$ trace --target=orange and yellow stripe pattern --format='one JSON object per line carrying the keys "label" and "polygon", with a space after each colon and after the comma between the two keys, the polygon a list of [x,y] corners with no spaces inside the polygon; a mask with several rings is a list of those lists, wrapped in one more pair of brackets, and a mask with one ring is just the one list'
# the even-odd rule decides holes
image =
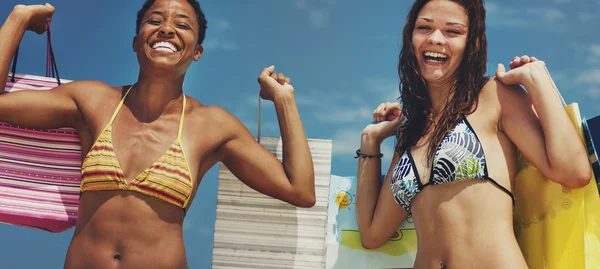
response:
{"label": "orange and yellow stripe pattern", "polygon": [[177,139],[163,155],[149,167],[128,183],[117,158],[115,154],[112,142],[112,124],[127,95],[129,89],[115,111],[110,122],[97,139],[88,153],[82,164],[81,191],[126,190],[139,192],[185,209],[193,192],[193,184],[186,158],[181,146],[181,136],[186,100],[184,94],[183,107]]}
{"label": "orange and yellow stripe pattern", "polygon": [[150,167],[144,171],[129,183],[127,183],[121,168],[114,152],[111,139],[112,126],[109,126],[99,137],[94,145],[89,152],[82,165],[82,172],[81,191],[120,190],[128,190],[140,192],[146,195],[157,198],[180,207],[185,208],[192,193],[193,187],[187,163],[179,141],[174,142],[172,146]]}

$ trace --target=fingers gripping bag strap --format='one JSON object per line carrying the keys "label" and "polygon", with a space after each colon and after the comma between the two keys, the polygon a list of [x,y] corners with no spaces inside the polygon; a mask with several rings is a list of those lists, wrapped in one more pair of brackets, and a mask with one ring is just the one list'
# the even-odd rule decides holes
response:
{"label": "fingers gripping bag strap", "polygon": [[[47,45],[46,70],[45,77],[51,77],[56,78],[58,86],[62,84],[59,76],[58,69],[52,46],[52,32],[50,22],[47,22]],[[16,71],[18,60],[19,52],[20,48],[18,46],[13,58],[10,81],[13,83],[15,82]]]}
{"label": "fingers gripping bag strap", "polygon": [[61,85],[60,77],[58,71],[58,69],[52,46],[52,32],[51,27],[49,22],[48,21],[47,28],[47,50],[46,71],[46,76],[49,77],[55,77],[57,80],[58,85]]}

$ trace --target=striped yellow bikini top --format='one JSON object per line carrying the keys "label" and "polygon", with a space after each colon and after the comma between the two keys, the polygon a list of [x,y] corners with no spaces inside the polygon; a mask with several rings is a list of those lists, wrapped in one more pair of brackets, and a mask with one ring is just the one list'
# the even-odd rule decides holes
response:
{"label": "striped yellow bikini top", "polygon": [[110,121],[92,146],[84,160],[82,166],[81,192],[90,191],[115,190],[124,190],[135,191],[161,200],[185,209],[193,190],[193,185],[188,165],[181,146],[181,140],[186,102],[185,94],[183,98],[183,108],[180,120],[177,139],[171,146],[157,161],[128,183],[115,154],[112,142],[112,124],[124,102],[126,97],[131,89],[131,86],[125,94],[114,112]]}

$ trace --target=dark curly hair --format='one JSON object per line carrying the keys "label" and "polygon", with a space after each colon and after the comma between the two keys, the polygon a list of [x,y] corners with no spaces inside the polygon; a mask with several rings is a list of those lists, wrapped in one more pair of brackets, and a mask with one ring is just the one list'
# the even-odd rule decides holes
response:
{"label": "dark curly hair", "polygon": [[429,0],[416,0],[408,14],[402,35],[403,45],[399,57],[398,72],[400,80],[400,100],[402,104],[402,112],[406,119],[399,129],[396,151],[400,154],[415,145],[420,138],[425,135],[427,123],[431,120],[432,134],[427,153],[427,161],[431,162],[437,148],[443,139],[454,127],[462,117],[472,113],[477,107],[477,101],[482,88],[489,78],[485,76],[487,57],[487,41],[485,33],[485,10],[483,0],[452,0],[463,7],[466,11],[468,16],[468,33],[466,45],[462,60],[454,76],[456,80],[451,89],[452,96],[445,105],[438,120],[434,121],[430,118],[432,106],[431,99],[427,90],[427,83],[421,75],[412,41],[413,30],[419,12]]}
{"label": "dark curly hair", "polygon": [[[207,27],[207,21],[198,1],[196,0],[186,0],[194,9],[197,19],[199,28],[198,33],[198,44],[202,44],[204,40]],[[157,0],[146,0],[144,4],[141,9],[137,12],[136,29],[136,36],[139,32],[142,19],[146,13]]]}

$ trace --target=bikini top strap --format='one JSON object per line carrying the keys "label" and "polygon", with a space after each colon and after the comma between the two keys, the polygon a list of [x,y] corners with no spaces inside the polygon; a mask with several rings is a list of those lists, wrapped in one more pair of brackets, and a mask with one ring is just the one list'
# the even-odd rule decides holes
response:
{"label": "bikini top strap", "polygon": [[183,106],[180,120],[178,132],[178,140],[181,141],[182,132],[183,128],[184,118],[186,107],[186,97],[184,93],[183,95]]}
{"label": "bikini top strap", "polygon": [[130,91],[133,86],[134,85],[131,85],[122,98],[120,102],[113,113],[112,117],[109,123],[109,125],[111,125],[115,119],[119,111],[124,103],[126,97]]}

